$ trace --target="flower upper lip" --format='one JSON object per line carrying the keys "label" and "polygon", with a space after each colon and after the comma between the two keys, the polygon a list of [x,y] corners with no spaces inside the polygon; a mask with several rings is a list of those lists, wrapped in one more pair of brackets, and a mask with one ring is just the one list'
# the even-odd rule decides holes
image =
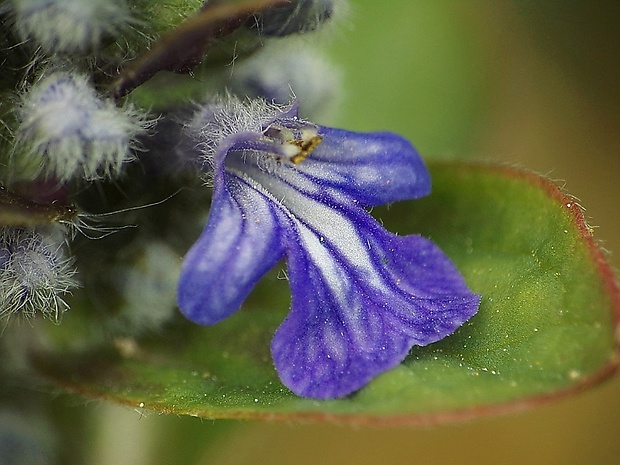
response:
{"label": "flower upper lip", "polygon": [[400,363],[413,345],[425,345],[449,335],[477,311],[479,297],[471,292],[451,261],[430,241],[417,235],[400,237],[388,232],[363,208],[423,196],[430,192],[430,177],[419,155],[407,141],[391,133],[362,134],[313,125],[298,119],[294,111],[284,109],[272,119],[263,119],[254,132],[244,123],[242,132],[230,131],[214,142],[214,194],[209,218],[202,234],[185,258],[178,291],[179,307],[187,317],[201,324],[215,324],[238,309],[258,280],[282,257],[286,258],[292,298],[291,311],[271,341],[274,363],[283,383],[300,396],[322,399],[340,397],[354,392],[380,373]]}

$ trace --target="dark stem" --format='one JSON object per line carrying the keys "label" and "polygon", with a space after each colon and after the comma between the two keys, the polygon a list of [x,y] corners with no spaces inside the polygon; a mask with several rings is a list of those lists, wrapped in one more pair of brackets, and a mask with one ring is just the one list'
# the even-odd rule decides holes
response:
{"label": "dark stem", "polygon": [[220,1],[210,1],[194,16],[186,20],[173,30],[161,37],[149,51],[129,64],[112,84],[110,92],[115,99],[120,99],[147,81],[158,72],[164,70],[180,73],[188,73],[201,63],[205,55],[216,40],[231,34],[242,26],[249,17],[272,7],[279,6],[290,3],[290,0],[254,0],[232,3]]}
{"label": "dark stem", "polygon": [[[77,211],[75,207],[62,201],[51,201],[48,203],[39,203],[12,192],[0,186],[0,227],[10,226],[13,227],[33,227],[54,222],[63,221],[73,221],[77,215]],[[63,197],[65,193],[63,189],[56,194],[60,197]]]}

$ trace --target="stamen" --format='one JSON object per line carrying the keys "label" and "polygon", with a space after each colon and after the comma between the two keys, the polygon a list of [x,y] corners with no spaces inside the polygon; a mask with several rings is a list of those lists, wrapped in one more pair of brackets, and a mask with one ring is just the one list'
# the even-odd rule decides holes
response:
{"label": "stamen", "polygon": [[292,144],[299,147],[300,151],[298,154],[291,157],[290,161],[295,164],[299,163],[305,160],[315,148],[317,146],[322,142],[322,137],[319,135],[317,130],[313,128],[304,128],[301,132],[301,139],[297,139],[292,141],[287,141],[287,143]]}
{"label": "stamen", "polygon": [[[296,164],[303,162],[310,154],[322,141],[322,137],[318,134],[318,130],[314,127],[303,127],[297,131],[284,127],[272,125],[265,131],[265,135],[282,143],[282,152],[291,163]],[[276,161],[282,161],[278,157]]]}

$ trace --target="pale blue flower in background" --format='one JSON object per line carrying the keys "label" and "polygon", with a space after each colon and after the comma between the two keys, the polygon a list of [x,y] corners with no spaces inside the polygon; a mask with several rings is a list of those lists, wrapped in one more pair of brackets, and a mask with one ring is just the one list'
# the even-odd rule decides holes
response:
{"label": "pale blue flower in background", "polygon": [[285,41],[274,41],[266,43],[264,47],[235,66],[227,85],[230,90],[237,95],[244,95],[251,98],[260,98],[278,104],[287,104],[293,96],[298,102],[302,117],[324,121],[333,119],[338,110],[341,92],[341,74],[335,66],[303,37],[292,37]]}

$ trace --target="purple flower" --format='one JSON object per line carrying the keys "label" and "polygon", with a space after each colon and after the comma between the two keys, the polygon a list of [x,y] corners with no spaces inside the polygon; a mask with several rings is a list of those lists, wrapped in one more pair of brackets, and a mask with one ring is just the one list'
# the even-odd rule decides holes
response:
{"label": "purple flower", "polygon": [[399,237],[385,230],[364,208],[427,195],[430,190],[430,176],[417,152],[405,139],[390,133],[363,134],[319,126],[298,119],[295,106],[286,109],[261,102],[245,104],[231,100],[205,107],[190,126],[200,139],[204,163],[214,165],[214,191],[210,215],[203,233],[185,257],[178,290],[178,302],[183,313],[194,322],[212,326],[237,310],[260,278],[282,258],[286,259],[292,297],[291,311],[276,332],[271,346],[274,363],[283,383],[299,396],[321,399],[342,397],[354,392],[381,373],[399,364],[414,345],[427,345],[451,334],[477,311],[480,297],[472,293],[451,261],[430,241],[419,236]]}

